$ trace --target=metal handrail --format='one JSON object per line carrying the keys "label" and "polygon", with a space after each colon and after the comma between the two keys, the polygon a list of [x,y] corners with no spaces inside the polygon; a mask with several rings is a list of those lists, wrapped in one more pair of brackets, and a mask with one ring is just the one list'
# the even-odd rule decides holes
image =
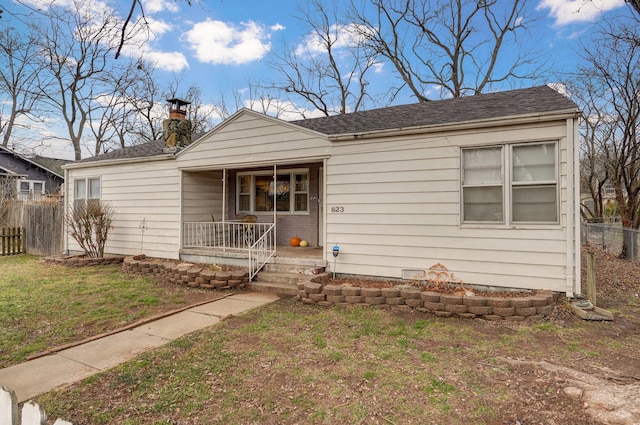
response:
{"label": "metal handrail", "polygon": [[248,252],[249,281],[251,281],[262,268],[275,254],[276,242],[275,223],[251,223],[235,222],[183,222],[182,248],[202,248],[219,249],[223,251],[235,251]]}
{"label": "metal handrail", "polygon": [[249,281],[251,282],[254,277],[275,254],[275,223],[272,223],[268,229],[249,247]]}

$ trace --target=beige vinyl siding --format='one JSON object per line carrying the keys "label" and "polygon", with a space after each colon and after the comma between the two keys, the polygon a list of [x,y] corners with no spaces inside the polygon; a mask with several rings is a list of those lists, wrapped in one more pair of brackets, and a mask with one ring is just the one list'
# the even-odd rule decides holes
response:
{"label": "beige vinyl siding", "polygon": [[217,171],[215,172],[185,172],[182,179],[183,191],[183,222],[212,221],[222,221],[222,172]]}
{"label": "beige vinyl siding", "polygon": [[[173,160],[134,163],[120,165],[100,166],[94,164],[89,168],[76,168],[68,170],[69,182],[67,182],[68,205],[73,205],[73,191],[69,190],[75,178],[88,177],[99,177],[101,184],[101,200],[108,202],[115,210],[115,219],[105,247],[106,253],[125,255],[143,253],[152,257],[177,259],[179,250],[180,224],[180,175]],[[79,251],[79,247],[73,238],[68,237],[68,249],[72,252]],[[144,220],[147,228],[143,235],[141,227]]]}
{"label": "beige vinyl siding", "polygon": [[314,133],[275,119],[261,115],[251,111],[243,111],[232,120],[227,121],[214,131],[205,136],[178,156],[178,166],[183,169],[210,169],[214,167],[223,168],[227,166],[240,167],[249,167],[259,164],[266,164],[301,163],[310,158],[319,158],[329,156],[330,143],[323,137]]}
{"label": "beige vinyl siding", "polygon": [[[566,290],[566,133],[565,120],[555,124],[516,126],[480,131],[467,131],[356,141],[334,142],[331,158],[327,162],[327,251],[336,243],[342,248],[335,267],[338,273],[370,275],[401,278],[403,269],[426,269],[440,262],[465,283],[501,287]],[[560,224],[509,226],[499,224],[475,225],[461,224],[460,153],[462,148],[538,141],[558,141],[560,164],[559,192]],[[345,208],[343,213],[332,213],[332,206]]]}

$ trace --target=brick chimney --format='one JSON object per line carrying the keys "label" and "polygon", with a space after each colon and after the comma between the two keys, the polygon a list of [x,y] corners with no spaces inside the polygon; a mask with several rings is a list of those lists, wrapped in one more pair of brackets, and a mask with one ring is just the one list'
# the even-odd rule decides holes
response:
{"label": "brick chimney", "polygon": [[166,99],[169,104],[169,118],[163,121],[163,139],[165,142],[164,152],[175,152],[181,148],[188,146],[191,142],[192,122],[186,119],[187,106],[191,103],[178,98]]}

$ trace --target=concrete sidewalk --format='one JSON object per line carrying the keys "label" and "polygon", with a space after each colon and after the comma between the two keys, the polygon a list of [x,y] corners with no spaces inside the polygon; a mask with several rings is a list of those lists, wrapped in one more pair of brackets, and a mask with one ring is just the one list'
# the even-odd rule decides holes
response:
{"label": "concrete sidewalk", "polygon": [[186,334],[215,324],[228,315],[237,315],[247,311],[271,303],[280,298],[276,294],[249,292],[234,295],[203,304],[140,326],[120,332],[17,365],[0,370],[0,387],[6,387],[15,391],[19,403],[24,402],[36,396],[81,380],[127,361],[144,352],[163,345]]}

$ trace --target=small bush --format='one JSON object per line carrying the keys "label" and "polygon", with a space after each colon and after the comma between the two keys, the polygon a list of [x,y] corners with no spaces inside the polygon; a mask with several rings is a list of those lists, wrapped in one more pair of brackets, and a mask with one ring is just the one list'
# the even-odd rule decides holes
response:
{"label": "small bush", "polygon": [[87,256],[95,258],[100,258],[104,256],[104,247],[106,243],[109,231],[112,229],[112,223],[115,211],[109,204],[98,200],[92,200],[85,203],[80,203],[72,207],[66,219],[71,235],[78,243],[84,251]]}

